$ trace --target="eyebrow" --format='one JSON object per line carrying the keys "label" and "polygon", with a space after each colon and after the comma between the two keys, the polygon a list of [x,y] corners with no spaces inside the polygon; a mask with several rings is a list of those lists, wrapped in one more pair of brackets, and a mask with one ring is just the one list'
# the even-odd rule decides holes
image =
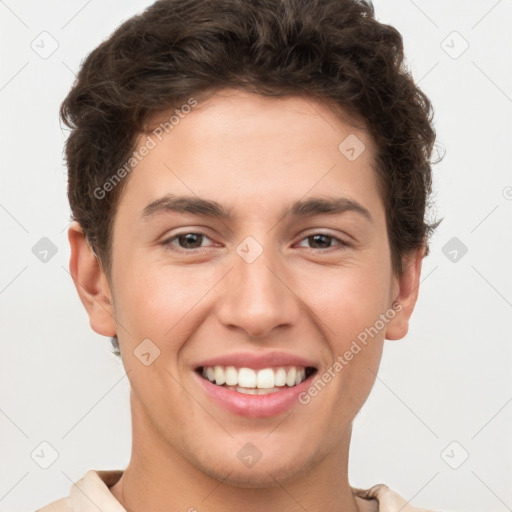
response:
{"label": "eyebrow", "polygon": [[[233,220],[232,209],[228,209],[215,201],[192,196],[180,196],[168,194],[148,204],[144,209],[141,216],[144,221],[159,214],[170,212],[187,213],[196,214],[228,221]],[[281,212],[281,217],[305,217],[323,214],[338,214],[351,211],[359,214],[371,222],[373,221],[370,211],[354,200],[344,197],[314,197],[297,201]]]}

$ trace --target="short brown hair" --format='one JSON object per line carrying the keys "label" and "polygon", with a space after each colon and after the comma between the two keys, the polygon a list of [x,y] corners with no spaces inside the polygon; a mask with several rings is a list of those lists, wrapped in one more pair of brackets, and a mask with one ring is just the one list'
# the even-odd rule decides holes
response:
{"label": "short brown hair", "polygon": [[375,20],[372,2],[361,0],[159,0],[139,15],[125,22],[83,62],[74,85],[61,107],[61,118],[71,130],[66,146],[68,173],[68,193],[73,219],[80,224],[90,245],[109,277],[111,269],[112,226],[118,199],[127,177],[99,200],[94,193],[131,157],[138,136],[152,114],[178,106],[192,96],[197,98],[224,87],[239,87],[265,96],[309,95],[337,104],[346,112],[362,120],[377,144],[376,168],[386,211],[387,227],[394,271],[402,272],[401,259],[406,252],[422,247],[428,255],[428,238],[438,223],[428,223],[425,218],[432,184],[430,159],[435,140],[432,106],[428,98],[417,86],[405,66],[402,38],[398,30]]}

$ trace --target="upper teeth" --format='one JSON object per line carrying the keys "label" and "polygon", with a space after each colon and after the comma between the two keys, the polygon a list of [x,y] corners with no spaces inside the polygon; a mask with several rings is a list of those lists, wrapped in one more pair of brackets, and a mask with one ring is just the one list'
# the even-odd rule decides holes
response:
{"label": "upper teeth", "polygon": [[213,367],[203,367],[202,376],[218,385],[237,386],[247,388],[251,388],[268,389],[287,385],[291,387],[299,384],[306,379],[306,369],[303,367],[298,367],[292,366],[287,369],[282,367],[276,368],[266,368],[255,370],[246,367],[238,368],[231,366],[217,366]]}

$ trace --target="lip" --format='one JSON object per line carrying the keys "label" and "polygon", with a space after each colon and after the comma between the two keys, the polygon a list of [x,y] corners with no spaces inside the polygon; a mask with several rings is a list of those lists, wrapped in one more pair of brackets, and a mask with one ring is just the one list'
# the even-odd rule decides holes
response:
{"label": "lip", "polygon": [[285,366],[310,367],[318,368],[318,363],[298,356],[293,354],[289,354],[281,352],[267,352],[259,354],[252,352],[239,352],[215,357],[199,362],[195,367],[196,370],[201,367],[226,366],[234,366],[238,368],[245,367],[251,368],[257,370],[263,368]]}
{"label": "lip", "polygon": [[[318,363],[306,359],[296,355],[279,352],[268,352],[260,354],[256,353],[239,352],[231,354],[210,358],[201,362],[195,366],[193,373],[194,377],[209,399],[222,408],[234,414],[248,418],[258,418],[273,417],[291,409],[294,405],[298,405],[298,396],[309,387],[318,370]],[[223,366],[248,367],[256,370],[270,367],[291,366],[316,368],[314,372],[298,385],[284,388],[280,391],[263,395],[252,395],[240,393],[212,383],[200,375],[197,370],[203,367],[213,367],[218,365]]]}
{"label": "lip", "polygon": [[231,413],[248,418],[258,418],[273,417],[286,411],[299,404],[298,396],[308,388],[311,384],[311,379],[315,376],[317,372],[315,372],[298,385],[275,392],[264,395],[251,395],[240,393],[212,383],[195,372],[193,372],[194,377],[207,395],[213,402]]}

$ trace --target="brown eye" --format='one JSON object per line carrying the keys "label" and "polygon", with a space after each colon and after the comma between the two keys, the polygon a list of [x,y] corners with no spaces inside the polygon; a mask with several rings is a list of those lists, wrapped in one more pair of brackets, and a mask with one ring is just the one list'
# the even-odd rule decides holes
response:
{"label": "brown eye", "polygon": [[196,233],[188,233],[183,235],[179,235],[177,238],[179,245],[182,248],[188,249],[192,249],[200,247],[203,239],[203,235]]}
{"label": "brown eye", "polygon": [[336,246],[347,247],[349,244],[338,238],[328,234],[322,233],[316,233],[305,237],[302,241],[307,241],[309,245],[309,248],[317,250],[325,249],[329,249]]}
{"label": "brown eye", "polygon": [[312,244],[312,248],[327,248],[331,246],[330,242],[333,240],[333,237],[328,235],[320,234],[315,234],[317,235],[312,235],[308,237],[307,237],[310,244]]}
{"label": "brown eye", "polygon": [[178,250],[190,251],[206,247],[203,243],[205,239],[210,240],[206,235],[202,233],[192,232],[183,233],[177,234],[163,241],[162,244],[164,247],[168,247],[172,249],[176,248]]}

